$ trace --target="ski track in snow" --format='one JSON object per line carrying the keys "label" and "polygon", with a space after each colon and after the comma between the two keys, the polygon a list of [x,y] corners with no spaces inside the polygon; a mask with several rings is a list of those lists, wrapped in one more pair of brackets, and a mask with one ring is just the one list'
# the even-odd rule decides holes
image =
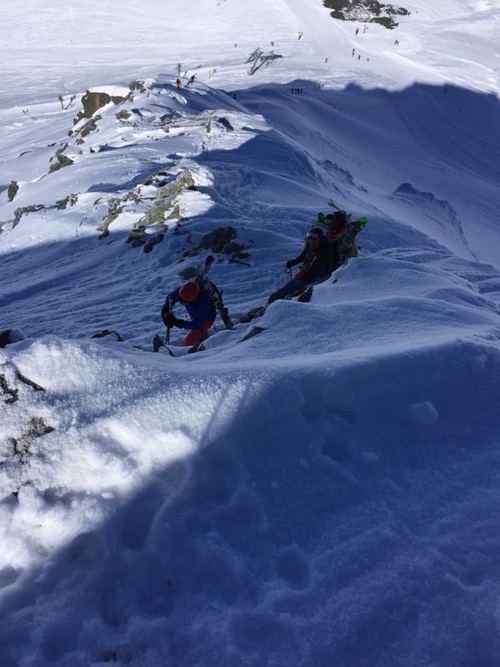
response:
{"label": "ski track in snow", "polygon": [[[1,667],[156,665],[289,665],[494,667],[500,650],[500,539],[496,524],[499,469],[500,274],[498,224],[499,105],[490,54],[495,16],[488,3],[420,3],[394,32],[373,24],[356,39],[354,23],[331,21],[320,1],[257,3],[249,26],[247,10],[223,0],[201,0],[195,21],[193,3],[173,3],[167,16],[148,0],[116,19],[101,2],[63,12],[34,3],[24,18],[11,0],[5,8],[3,52],[25,56],[0,89],[0,328],[22,330],[27,337],[0,350],[0,658]],[[230,224],[248,256],[240,263],[219,252],[211,272],[233,316],[241,315],[289,279],[283,261],[301,251],[303,235],[329,199],[369,221],[359,240],[360,254],[314,290],[311,302],[276,301],[259,320],[225,331],[218,321],[205,351],[172,360],[164,351],[151,354],[152,335],[164,331],[159,314],[165,295],[179,283],[179,270],[198,265],[209,251],[188,255],[206,232]],[[99,108],[95,130],[68,136],[85,87],[113,92],[131,78],[146,78],[145,88],[119,105]],[[125,241],[134,225],[156,207],[182,215],[146,228],[147,241],[158,240],[149,254]],[[245,58],[256,48],[275,49],[283,58],[249,78]],[[173,84],[178,60],[198,80],[177,92]],[[49,174],[57,149],[74,162]],[[72,107],[63,111],[54,90],[77,95]],[[89,338],[103,328],[119,332],[125,340]],[[13,223],[18,207],[44,204]],[[47,38],[31,51],[26,44],[43,30]],[[468,38],[472,47],[465,63],[459,40]],[[14,179],[20,188],[9,203],[7,190]],[[241,342],[256,323],[265,331]],[[143,34],[149,34],[148,56],[141,55]],[[351,59],[353,46],[372,62]],[[73,193],[77,198],[64,209],[57,203]],[[50,58],[67,54],[58,70]]]}

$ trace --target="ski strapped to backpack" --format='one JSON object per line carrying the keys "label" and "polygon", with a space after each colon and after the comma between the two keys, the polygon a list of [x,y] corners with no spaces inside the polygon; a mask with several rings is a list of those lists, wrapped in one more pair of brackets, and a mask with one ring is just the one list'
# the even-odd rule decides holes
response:
{"label": "ski strapped to backpack", "polygon": [[213,302],[216,310],[227,329],[233,329],[234,325],[230,318],[228,310],[223,303],[222,292],[216,287],[214,283],[210,281],[207,274],[214,261],[214,256],[208,255],[203,266],[195,268],[195,279],[202,289],[206,292]]}

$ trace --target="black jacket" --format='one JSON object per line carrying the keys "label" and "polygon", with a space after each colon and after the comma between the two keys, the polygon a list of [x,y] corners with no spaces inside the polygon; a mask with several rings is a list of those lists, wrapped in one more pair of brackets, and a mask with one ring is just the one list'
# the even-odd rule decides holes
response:
{"label": "black jacket", "polygon": [[289,262],[291,266],[302,263],[302,272],[301,276],[307,283],[322,277],[326,277],[331,274],[332,270],[331,266],[332,262],[330,245],[322,238],[319,246],[316,250],[311,249],[309,243],[306,243],[303,250],[299,256]]}

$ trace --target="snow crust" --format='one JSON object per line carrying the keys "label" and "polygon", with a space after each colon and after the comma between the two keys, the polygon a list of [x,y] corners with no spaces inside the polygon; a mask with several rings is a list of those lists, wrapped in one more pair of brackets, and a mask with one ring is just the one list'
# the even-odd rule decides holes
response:
{"label": "snow crust", "polygon": [[[0,328],[18,332],[0,353],[0,664],[4,667],[75,667],[193,665],[494,667],[500,651],[500,534],[498,530],[500,325],[498,25],[496,2],[458,1],[409,3],[397,30],[333,21],[319,0],[237,3],[221,0],[121,3],[7,2],[2,7],[0,58],[11,66],[0,85]],[[173,332],[172,348],[180,358],[152,352],[152,335],[165,332],[159,314],[165,295],[180,283],[179,271],[199,265],[210,251],[195,252],[204,234],[231,225],[247,255],[239,262],[220,252],[210,273],[235,320],[289,279],[283,263],[300,252],[304,234],[330,199],[369,222],[359,238],[359,255],[314,289],[311,302],[276,301],[259,320],[226,331],[218,320],[204,352],[181,356],[181,335]],[[86,90],[125,98],[73,123]],[[164,205],[165,220],[144,226],[151,253],[126,242],[139,224]],[[283,56],[249,76],[247,58],[258,47]],[[104,338],[90,338],[104,328],[117,332]],[[60,154],[72,162],[52,171]],[[243,341],[256,323],[265,330]],[[174,87],[180,62],[182,89]]]}

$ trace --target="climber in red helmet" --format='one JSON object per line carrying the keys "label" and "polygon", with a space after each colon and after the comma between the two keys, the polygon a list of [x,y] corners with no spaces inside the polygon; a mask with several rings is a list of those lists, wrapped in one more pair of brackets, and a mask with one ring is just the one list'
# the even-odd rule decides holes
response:
{"label": "climber in red helmet", "polygon": [[[192,346],[208,338],[208,330],[215,320],[216,314],[216,310],[213,302],[209,295],[205,292],[195,280],[189,280],[180,287],[167,296],[161,314],[163,321],[167,327],[174,326],[183,329],[190,330],[184,341],[185,345]],[[187,320],[179,319],[174,316],[172,311],[173,307],[177,303],[181,303],[186,309],[191,319]]]}

